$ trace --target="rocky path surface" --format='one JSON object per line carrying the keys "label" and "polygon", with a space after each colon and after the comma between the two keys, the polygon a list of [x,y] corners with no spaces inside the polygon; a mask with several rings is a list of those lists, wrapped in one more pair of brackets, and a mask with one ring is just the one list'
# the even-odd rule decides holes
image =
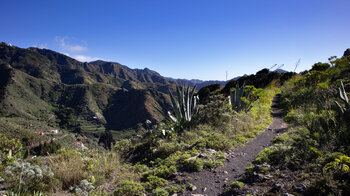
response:
{"label": "rocky path surface", "polygon": [[280,96],[278,93],[274,98],[271,106],[273,113],[273,122],[262,132],[258,135],[252,140],[247,143],[243,146],[232,151],[227,152],[227,161],[223,166],[219,167],[212,171],[205,170],[205,171],[191,173],[189,174],[190,180],[186,180],[187,184],[191,183],[195,186],[192,191],[184,193],[186,195],[190,195],[197,196],[204,195],[211,196],[220,195],[224,190],[227,185],[228,187],[230,183],[239,179],[242,174],[244,174],[246,167],[248,162],[252,162],[260,151],[267,147],[271,144],[271,140],[275,137],[279,135],[283,132],[288,128],[287,124],[283,121],[282,116],[281,110],[278,106]]}

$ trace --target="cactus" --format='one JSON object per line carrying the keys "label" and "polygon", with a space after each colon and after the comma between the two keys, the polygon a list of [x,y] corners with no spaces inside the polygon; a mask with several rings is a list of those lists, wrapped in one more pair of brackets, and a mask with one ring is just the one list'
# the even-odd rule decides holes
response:
{"label": "cactus", "polygon": [[175,116],[172,115],[170,111],[168,111],[169,116],[173,121],[178,122],[190,122],[192,119],[193,115],[197,114],[198,109],[199,96],[194,96],[194,92],[196,87],[195,85],[191,90],[189,86],[188,86],[185,91],[185,86],[180,89],[177,85],[176,89],[177,95],[177,100],[170,92],[170,96]]}
{"label": "cactus", "polygon": [[[245,81],[241,87],[239,87],[239,83],[237,82],[235,91],[233,92],[231,88],[230,91],[229,104],[232,105],[232,109],[239,111],[243,110],[247,112],[248,111],[250,110],[252,106],[251,107],[252,100],[249,101],[249,103],[242,102],[243,94],[244,96],[245,84],[246,86]],[[249,97],[251,90],[250,90],[246,93],[245,98],[247,100],[249,100]]]}

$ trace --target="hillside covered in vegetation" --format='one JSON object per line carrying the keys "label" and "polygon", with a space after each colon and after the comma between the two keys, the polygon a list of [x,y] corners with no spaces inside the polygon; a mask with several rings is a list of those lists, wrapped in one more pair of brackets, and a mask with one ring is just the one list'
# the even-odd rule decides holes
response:
{"label": "hillside covered in vegetation", "polygon": [[[272,145],[260,152],[241,178],[222,187],[222,194],[233,195],[246,195],[249,188],[259,195],[303,194],[310,195],[347,195],[349,191],[350,160],[349,135],[349,103],[346,93],[349,89],[350,57],[348,49],[342,58],[330,57],[330,63],[316,63],[311,70],[300,73],[278,73],[263,69],[252,75],[228,82],[225,87],[214,84],[202,88],[197,92],[191,87],[178,87],[150,69],[133,70],[119,64],[100,61],[81,63],[56,52],[34,48],[24,49],[0,44],[0,72],[1,76],[0,97],[1,110],[0,125],[0,188],[3,194],[33,195],[73,194],[80,195],[182,195],[197,189],[189,182],[191,173],[205,171],[215,171],[226,163],[229,154],[264,132],[273,120],[271,104],[275,94],[281,94],[280,102],[284,112],[284,119],[290,126],[289,130],[273,140]],[[113,136],[113,130],[125,129],[134,126],[142,126],[143,131],[124,138]]]}
{"label": "hillside covered in vegetation", "polygon": [[175,84],[167,81],[164,77],[149,69],[131,69],[117,63],[98,61],[87,63],[81,63],[67,56],[50,50],[34,48],[24,49],[0,43],[0,67],[1,71],[0,98],[0,112],[2,117],[2,124],[6,124],[6,127],[19,126],[23,130],[29,127],[39,130],[62,129],[74,130],[87,134],[100,133],[107,129],[114,131],[133,129],[144,126],[145,121],[149,120],[154,125],[162,120],[170,108],[169,91],[173,91]]}

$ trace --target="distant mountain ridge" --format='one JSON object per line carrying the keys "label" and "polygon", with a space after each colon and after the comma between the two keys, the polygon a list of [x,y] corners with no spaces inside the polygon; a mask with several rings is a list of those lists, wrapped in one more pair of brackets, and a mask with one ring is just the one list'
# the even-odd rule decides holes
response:
{"label": "distant mountain ridge", "polygon": [[206,86],[213,84],[220,84],[221,86],[225,86],[228,81],[224,81],[214,80],[205,81],[197,79],[190,79],[192,80],[184,79],[176,79],[168,77],[167,78],[168,80],[173,82],[179,85],[184,86],[182,85],[187,86],[194,87],[196,84],[196,89],[198,90]]}
{"label": "distant mountain ridge", "polygon": [[[170,77],[166,77],[167,80],[170,81],[174,82],[179,85],[191,86],[192,88],[194,85],[198,85],[196,87],[197,91],[206,86],[214,84],[220,84],[220,86],[225,86],[228,82],[233,80],[235,81],[243,77],[247,77],[249,75],[245,74],[242,76],[238,76],[226,81],[216,80],[208,80],[190,79],[191,80],[185,79],[175,79]],[[287,73],[288,71],[281,69],[277,69],[269,72],[283,73]]]}
{"label": "distant mountain ridge", "polygon": [[23,49],[0,42],[0,68],[1,72],[0,95],[0,115],[5,116],[17,116],[28,121],[35,120],[45,121],[51,115],[55,116],[54,120],[50,122],[53,127],[57,126],[70,129],[91,130],[103,127],[113,130],[129,129],[142,124],[147,120],[156,123],[163,119],[170,108],[168,93],[174,91],[175,83],[169,81],[156,72],[149,69],[132,69],[118,63],[99,61],[87,63],[82,63],[65,55],[50,50],[34,48]]}

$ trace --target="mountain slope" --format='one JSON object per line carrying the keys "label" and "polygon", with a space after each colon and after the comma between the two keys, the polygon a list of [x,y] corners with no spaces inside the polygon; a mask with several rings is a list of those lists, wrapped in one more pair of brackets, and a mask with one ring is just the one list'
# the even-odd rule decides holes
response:
{"label": "mountain slope", "polygon": [[175,84],[169,81],[156,72],[148,69],[131,69],[118,63],[99,61],[88,63],[82,63],[62,54],[50,50],[34,48],[24,49],[0,43],[0,71],[2,79],[0,83],[0,115],[7,117],[14,116],[22,118],[28,125],[32,121],[41,121],[49,124],[53,127],[57,127],[70,129],[93,130],[97,127],[106,127],[112,130],[118,130],[134,128],[143,123],[148,119],[155,123],[163,119],[170,105],[167,93],[173,91]]}

